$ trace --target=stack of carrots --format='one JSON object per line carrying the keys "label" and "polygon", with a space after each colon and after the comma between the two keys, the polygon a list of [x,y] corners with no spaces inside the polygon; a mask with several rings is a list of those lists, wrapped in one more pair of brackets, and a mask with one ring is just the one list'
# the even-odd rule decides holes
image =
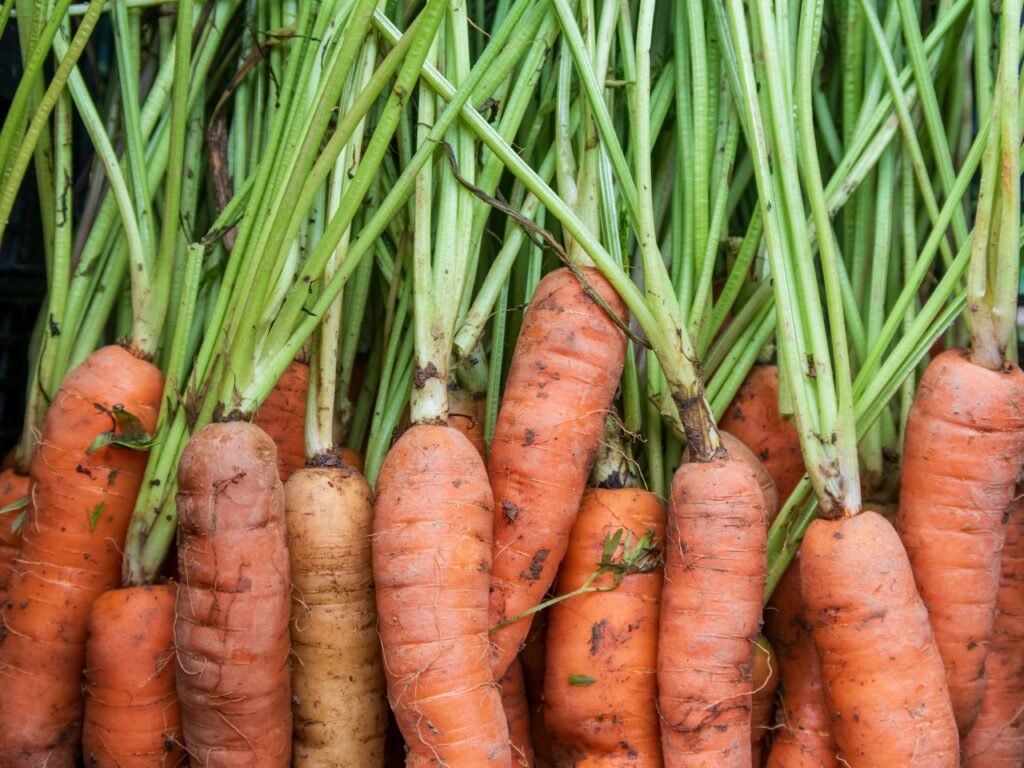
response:
{"label": "stack of carrots", "polygon": [[1022,3],[717,0],[506,0],[454,3],[447,0],[87,0],[0,2],[0,33],[17,40],[23,66],[0,129],[0,248],[14,210],[35,188],[43,226],[36,239],[48,281],[28,361],[23,434],[0,470],[0,767],[405,766],[412,768],[1024,766],[1024,372],[1017,366],[1017,297],[1021,271]]}

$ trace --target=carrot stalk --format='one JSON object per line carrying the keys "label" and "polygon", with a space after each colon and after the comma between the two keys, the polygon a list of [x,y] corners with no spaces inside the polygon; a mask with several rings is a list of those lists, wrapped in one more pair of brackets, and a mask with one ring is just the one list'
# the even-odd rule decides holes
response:
{"label": "carrot stalk", "polygon": [[174,583],[107,591],[95,601],[89,618],[87,646],[88,666],[85,671],[85,704],[82,748],[86,765],[101,768],[173,768],[186,762],[181,730],[181,713],[175,689],[175,674],[173,624],[177,587]]}
{"label": "carrot stalk", "polygon": [[113,411],[116,405],[136,417],[145,433],[153,432],[164,382],[158,369],[118,346],[102,347],[68,375],[48,412],[30,472],[33,504],[25,520],[22,549],[9,580],[0,645],[0,764],[15,766],[71,766],[80,746],[82,703],[80,676],[85,663],[85,630],[92,603],[101,592],[119,585],[122,551],[128,522],[148,456],[143,452],[110,444],[90,454],[88,449],[99,436],[114,429]]}
{"label": "carrot stalk", "polygon": [[291,609],[288,554],[285,539],[284,496],[277,470],[276,451],[272,440],[260,429],[243,421],[204,426],[191,438],[181,458],[178,473],[178,566],[181,577],[175,616],[176,675],[184,735],[193,766],[287,766],[290,760],[292,727],[288,626]]}
{"label": "carrot stalk", "polygon": [[[658,555],[653,552],[623,576],[614,590],[585,594],[557,603],[550,608],[544,691],[544,722],[553,739],[555,765],[662,766],[658,713],[656,708],[658,616],[663,574]],[[558,574],[558,594],[565,594],[581,588],[603,561],[608,539],[620,531],[620,548],[647,538],[658,547],[664,539],[665,509],[661,501],[651,493],[634,488],[588,489],[571,533],[569,547]],[[599,586],[610,586],[614,575],[606,574],[595,583]]]}
{"label": "carrot stalk", "polygon": [[[551,585],[567,547],[571,529],[603,432],[605,419],[620,378],[625,352],[625,336],[568,268],[546,274],[537,288],[518,338],[492,443],[488,471],[494,493],[494,561],[491,577],[491,626],[498,625],[537,605]],[[499,678],[519,651],[531,624],[524,618],[493,633],[496,649],[492,668]],[[625,311],[613,290],[595,269],[582,269],[583,278],[621,318]]]}

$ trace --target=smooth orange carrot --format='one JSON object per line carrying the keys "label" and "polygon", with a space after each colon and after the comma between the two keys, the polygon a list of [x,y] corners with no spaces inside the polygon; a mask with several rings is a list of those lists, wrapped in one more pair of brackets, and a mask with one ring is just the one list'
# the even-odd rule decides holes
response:
{"label": "smooth orange carrot", "polygon": [[658,696],[665,767],[748,768],[751,764],[751,716],[753,683],[754,641],[759,637],[766,569],[766,526],[763,494],[755,471],[743,458],[728,455],[708,461],[683,464],[673,478],[668,522],[664,589],[662,593],[658,653]]}
{"label": "smooth orange carrot", "polygon": [[[0,606],[6,601],[7,587],[16,559],[21,548],[21,538],[20,529],[16,530],[15,523],[19,515],[24,511],[26,520],[31,513],[26,507],[21,510],[0,515]],[[0,472],[0,510],[29,496],[29,476],[17,474],[11,467]]]}
{"label": "smooth orange carrot", "polygon": [[254,416],[253,423],[260,427],[274,442],[277,448],[277,461],[281,482],[285,482],[291,473],[305,466],[306,460],[304,431],[309,374],[309,368],[304,362],[292,361]]}
{"label": "smooth orange carrot", "polygon": [[992,371],[971,363],[966,350],[943,351],[927,366],[908,418],[903,457],[898,528],[912,566],[917,587],[925,604],[945,667],[950,694],[961,735],[967,732],[977,715],[984,689],[984,669],[992,632],[999,581],[999,555],[1005,533],[1004,514],[1009,505],[1024,455],[1024,371],[1008,363],[1001,371]]}
{"label": "smooth orange carrot", "polygon": [[512,766],[519,768],[533,768],[535,764],[531,733],[531,721],[529,705],[527,700],[522,665],[517,657],[502,678],[498,681],[502,703],[508,726],[512,756]]}
{"label": "smooth orange carrot", "polygon": [[823,687],[836,743],[843,760],[852,768],[886,766],[956,768],[959,762],[957,730],[941,660],[925,607],[916,590],[909,561],[894,528],[878,514],[868,511],[835,521],[820,519],[811,523],[802,544],[800,562],[802,591],[821,663]]}
{"label": "smooth orange carrot", "polygon": [[98,436],[115,428],[111,410],[118,405],[139,419],[144,430],[153,433],[163,392],[163,377],[155,366],[139,359],[119,346],[106,346],[92,353],[82,364],[69,373],[48,410],[30,471],[33,504],[24,522],[22,548],[10,578],[0,633],[0,766],[61,768],[73,766],[81,745],[82,696],[81,677],[85,662],[85,638],[88,616],[97,595],[120,584],[122,552],[128,524],[147,459],[147,453],[109,445],[89,455],[86,451]]}
{"label": "smooth orange carrot", "polygon": [[325,466],[294,471],[285,486],[287,531],[292,583],[291,647],[296,660],[292,667],[292,706],[295,723],[291,764],[297,768],[352,764],[371,768],[383,766],[387,717],[385,681],[381,658],[373,583],[370,539],[373,510],[372,493],[365,479],[350,467]]}
{"label": "smooth orange carrot", "polygon": [[181,713],[175,689],[173,624],[177,587],[174,583],[112,590],[103,594],[95,601],[89,619],[86,655],[83,754],[86,765],[101,768],[172,768],[186,762],[181,732]]}
{"label": "smooth orange carrot", "polygon": [[[620,379],[625,353],[625,335],[567,268],[548,273],[539,284],[524,319],[512,361],[492,443],[488,471],[495,500],[493,569],[491,577],[491,626],[496,626],[539,604],[554,579],[568,544],[568,539],[604,429],[604,422]],[[530,626],[529,617],[496,631],[491,637],[496,647],[493,672],[499,678],[519,651]],[[625,308],[614,290],[596,270],[584,269],[585,279],[619,317],[625,318]]]}
{"label": "smooth orange carrot", "polygon": [[259,428],[244,421],[206,425],[191,437],[178,466],[178,559],[181,578],[176,607],[177,690],[181,704],[184,737],[193,766],[257,766],[264,768],[290,765],[292,729],[289,657],[289,626],[291,595],[284,515],[284,495],[278,472],[274,442]]}
{"label": "smooth orange carrot", "polygon": [[779,410],[779,389],[778,370],[775,365],[758,365],[753,368],[719,423],[720,428],[740,439],[761,461],[774,480],[782,503],[788,498],[805,473],[798,433],[792,425],[781,417]]}
{"label": "smooth orange carrot", "polygon": [[380,633],[390,702],[409,750],[408,768],[424,766],[511,766],[509,735],[500,696],[489,666],[488,627],[488,575],[490,571],[493,500],[481,458],[467,438],[457,430],[446,426],[419,424],[403,434],[387,454],[377,480],[372,550]]}
{"label": "smooth orange carrot", "polygon": [[[549,607],[544,703],[544,719],[552,738],[555,765],[592,766],[662,766],[658,713],[656,709],[658,621],[663,574],[659,556],[649,558],[634,572],[627,572],[614,590],[578,595]],[[587,491],[570,537],[569,548],[558,574],[558,594],[563,595],[581,588],[602,562],[606,538],[621,530],[633,545],[648,535],[660,549],[665,537],[665,508],[659,499],[647,491],[631,488],[613,490],[597,488]],[[597,586],[612,586],[614,576],[608,572],[593,583]],[[615,557],[622,557],[622,542]]]}
{"label": "smooth orange carrot", "polygon": [[452,427],[464,433],[483,458],[486,462],[486,445],[484,437],[484,422],[486,406],[486,398],[457,387],[449,387],[448,395],[449,409],[448,424]]}
{"label": "smooth orange carrot", "polygon": [[1024,764],[1024,487],[1018,487],[1010,507],[1001,564],[1001,578],[991,647],[986,662],[986,685],[979,714],[972,728],[963,740],[962,757],[965,768],[1018,768]]}
{"label": "smooth orange carrot", "polygon": [[779,667],[773,648],[767,639],[762,635],[755,643],[751,724],[751,763],[753,768],[761,768],[765,743],[772,729],[772,715],[774,711],[775,695],[780,679]]}
{"label": "smooth orange carrot", "polygon": [[780,715],[767,763],[769,768],[836,768],[837,754],[824,695],[820,660],[812,639],[810,621],[801,592],[800,565],[797,559],[792,562],[779,582],[765,613],[765,633],[773,645],[781,677]]}

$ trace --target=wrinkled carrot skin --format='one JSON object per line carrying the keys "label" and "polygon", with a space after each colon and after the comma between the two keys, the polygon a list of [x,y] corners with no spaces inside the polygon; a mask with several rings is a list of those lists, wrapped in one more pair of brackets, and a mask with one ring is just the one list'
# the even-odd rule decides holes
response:
{"label": "wrinkled carrot skin", "polygon": [[795,559],[789,566],[779,583],[765,612],[765,634],[771,642],[775,652],[781,678],[781,688],[779,722],[768,757],[767,768],[837,768],[837,754],[823,689],[821,665],[811,634],[811,623],[802,597],[799,559]]}
{"label": "wrinkled carrot skin", "polygon": [[675,473],[671,490],[666,549],[665,582],[662,595],[657,670],[662,742],[666,768],[748,768],[751,764],[751,730],[753,643],[759,637],[766,569],[766,523],[762,492],[755,471],[743,459],[728,455],[708,462],[683,464]]}
{"label": "wrinkled carrot skin", "polygon": [[509,732],[513,768],[534,768],[535,764],[531,733],[531,722],[529,706],[527,700],[522,665],[517,657],[498,683]]}
{"label": "wrinkled carrot skin", "polygon": [[484,437],[484,423],[486,407],[486,398],[471,393],[464,389],[458,388],[450,388],[448,394],[449,410],[448,425],[460,431],[469,439],[484,461],[486,461],[486,445]]}
{"label": "wrinkled carrot skin", "polygon": [[[497,625],[539,604],[553,581],[567,547],[570,533],[603,432],[605,419],[620,380],[625,354],[625,335],[567,268],[548,273],[538,285],[518,337],[492,442],[488,470],[495,501],[494,532],[494,563],[491,578],[491,625]],[[496,652],[492,665],[495,676],[500,677],[520,650],[531,623],[527,617],[492,634]],[[625,319],[625,307],[617,294],[596,270],[584,269],[585,279],[619,317]]]}
{"label": "wrinkled carrot skin", "polygon": [[765,466],[775,482],[781,502],[785,502],[805,473],[798,433],[792,425],[781,417],[779,410],[779,389],[778,370],[775,365],[755,365],[719,423],[721,429],[740,439]]}
{"label": "wrinkled carrot skin", "polygon": [[349,467],[304,468],[292,474],[285,486],[287,531],[292,585],[292,700],[294,727],[292,767],[313,768],[350,764],[373,768],[383,765],[387,724],[387,705],[377,626],[370,543],[373,507],[372,493],[365,479]]}
{"label": "wrinkled carrot skin", "polygon": [[147,431],[154,432],[164,381],[158,369],[117,346],[106,346],[92,353],[82,364],[69,373],[48,410],[30,470],[32,507],[24,523],[22,548],[10,578],[0,633],[0,765],[18,768],[24,766],[54,768],[72,767],[81,746],[82,695],[81,676],[85,661],[85,634],[89,612],[97,595],[120,584],[121,558],[128,524],[147,459],[147,453],[116,447],[106,447],[88,456],[85,452],[97,436],[114,428],[109,411],[116,404],[138,417]]}
{"label": "wrinkled carrot skin", "polygon": [[1008,363],[1003,371],[993,371],[971,364],[964,349],[943,351],[927,366],[908,418],[903,459],[898,526],[945,665],[950,694],[961,735],[967,732],[977,715],[985,685],[984,667],[992,633],[999,582],[999,557],[1005,533],[1004,513],[1009,505],[1024,455],[1024,371]]}
{"label": "wrinkled carrot skin", "polygon": [[186,763],[181,730],[181,715],[175,687],[174,641],[173,628],[177,586],[172,583],[107,591],[96,600],[89,618],[85,676],[85,701],[83,735],[83,757],[86,765],[98,768],[173,768]]}
{"label": "wrinkled carrot skin", "polygon": [[800,563],[802,590],[821,663],[823,688],[839,753],[851,768],[886,766],[954,768],[959,765],[958,735],[941,660],[925,607],[918,595],[907,555],[893,527],[877,513],[868,511],[836,521],[816,520],[810,524],[802,544]]}
{"label": "wrinkled carrot skin", "polygon": [[278,475],[275,444],[259,427],[245,422],[211,423],[194,434],[181,456],[178,473],[178,560],[181,579],[176,606],[177,689],[182,709],[183,733],[193,767],[288,766],[291,753],[292,726],[289,657],[289,623],[291,604],[288,554],[285,535],[284,492]]}
{"label": "wrinkled carrot skin", "polygon": [[757,639],[754,647],[753,686],[751,724],[751,764],[753,768],[760,768],[765,744],[772,730],[772,716],[774,709],[775,694],[780,680],[779,668],[773,648],[767,639],[763,635]]}
{"label": "wrinkled carrot skin", "polygon": [[489,667],[487,590],[491,559],[493,500],[481,456],[464,435],[449,426],[415,425],[392,446],[378,475],[372,546],[379,628],[390,702],[409,750],[406,765],[410,768],[425,766],[511,766],[509,735],[498,689]]}
{"label": "wrinkled carrot skin", "polygon": [[[21,511],[0,515],[0,606],[6,601],[7,587],[14,565],[21,548],[21,536],[14,528],[14,524]],[[29,496],[29,476],[17,474],[13,469],[9,468],[0,472],[0,510]],[[25,509],[25,520],[31,514],[30,510]]]}
{"label": "wrinkled carrot skin", "polygon": [[[780,497],[773,478],[765,466],[740,439],[724,431],[719,432],[724,449],[733,457],[742,459],[756,474],[764,499],[766,525],[770,526],[780,511]],[[686,452],[684,460],[688,460],[688,452]]]}
{"label": "wrinkled carrot skin", "polygon": [[306,461],[304,428],[309,375],[309,368],[304,362],[292,361],[254,415],[253,423],[260,427],[274,442],[277,448],[277,461],[281,482],[286,482],[291,473],[305,466]]}
{"label": "wrinkled carrot skin", "polygon": [[1024,488],[1018,486],[1010,506],[1001,564],[1001,577],[992,642],[986,665],[986,686],[979,714],[972,728],[963,740],[962,751],[964,768],[1018,768],[1024,764]]}
{"label": "wrinkled carrot skin", "polygon": [[[556,765],[641,767],[662,765],[658,716],[656,707],[658,620],[663,573],[660,567],[644,573],[628,573],[615,590],[579,595],[550,607],[546,663],[544,721],[553,738],[553,756]],[[660,548],[665,539],[665,508],[655,494],[635,489],[588,489],[570,537],[569,549],[559,571],[557,594],[565,594],[581,587],[600,565],[605,539],[622,529],[634,544],[650,531]],[[613,585],[612,574],[605,574],[594,585]],[[586,685],[572,683],[575,675],[594,679]],[[621,557],[621,545],[615,557]]]}
{"label": "wrinkled carrot skin", "polygon": [[534,757],[537,768],[552,768],[552,747],[550,734],[545,726],[543,714],[546,641],[548,610],[546,609],[535,614],[523,648],[518,657],[523,670],[526,695],[530,710],[530,724]]}

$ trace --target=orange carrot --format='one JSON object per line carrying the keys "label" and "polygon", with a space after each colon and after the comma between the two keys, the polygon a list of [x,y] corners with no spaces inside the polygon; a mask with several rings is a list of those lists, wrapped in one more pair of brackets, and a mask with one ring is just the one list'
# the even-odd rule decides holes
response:
{"label": "orange carrot", "polygon": [[1001,563],[1001,579],[991,648],[986,663],[986,685],[978,717],[961,745],[964,768],[1018,768],[1024,764],[1024,488],[1018,486],[1009,510],[1005,542]]}
{"label": "orange carrot", "polygon": [[854,768],[865,766],[958,767],[958,736],[942,663],[925,607],[918,595],[907,555],[893,527],[877,513],[867,511],[837,520],[818,519],[810,524],[801,547],[800,568],[803,594],[821,662],[823,687],[837,745],[845,763]]}
{"label": "orange carrot", "polygon": [[493,500],[482,461],[469,440],[457,430],[444,426],[419,424],[407,431],[388,452],[378,477],[372,550],[380,633],[390,701],[409,750],[407,766],[509,766],[511,758],[508,727],[489,663],[487,590],[491,561],[491,527]]}
{"label": "orange carrot", "polygon": [[[772,476],[765,466],[741,440],[728,432],[719,431],[722,444],[725,449],[730,455],[743,460],[755,473],[763,494],[766,522],[766,526],[770,526],[780,511],[780,496]],[[688,450],[684,455],[684,461],[688,461]]]}
{"label": "orange carrot", "polygon": [[[580,595],[552,605],[549,618],[544,701],[544,721],[553,738],[555,765],[662,766],[658,714],[656,710],[658,619],[663,574],[657,557],[646,561],[642,569],[624,574],[617,589]],[[659,547],[664,540],[665,510],[660,500],[649,492],[632,488],[610,490],[600,488],[587,490],[570,537],[569,548],[558,574],[558,595],[580,589],[602,562],[606,538],[621,530],[635,544],[648,534]],[[597,586],[611,586],[613,574],[606,573],[593,583]]]}
{"label": "orange carrot", "polygon": [[181,714],[175,687],[173,622],[177,587],[171,584],[112,590],[95,600],[89,619],[86,653],[83,754],[86,765],[101,768],[171,768],[184,764],[186,757],[181,736]]}
{"label": "orange carrot", "polygon": [[449,426],[463,432],[480,454],[486,462],[486,444],[484,438],[484,422],[486,406],[486,398],[457,387],[450,387],[448,392],[449,412]]}
{"label": "orange carrot", "polygon": [[180,459],[178,473],[178,557],[181,579],[176,608],[177,689],[181,705],[184,737],[193,766],[287,766],[290,760],[292,727],[289,658],[289,623],[291,604],[288,555],[285,536],[284,495],[278,474],[275,444],[260,428],[242,421],[207,425],[192,435]]}
{"label": "orange carrot", "polygon": [[708,461],[683,464],[676,472],[672,484],[666,549],[665,584],[662,592],[657,673],[662,742],[666,768],[680,766],[750,767],[751,763],[751,716],[753,681],[754,641],[759,637],[766,568],[766,529],[763,493],[754,470],[742,458],[728,455]]}
{"label": "orange carrot", "polygon": [[253,423],[261,428],[274,442],[277,447],[277,461],[281,482],[285,482],[291,473],[305,466],[306,461],[304,428],[309,374],[309,368],[304,362],[292,361],[254,416]]}
{"label": "orange carrot", "polygon": [[522,666],[517,656],[517,658],[498,682],[500,688],[502,703],[508,726],[512,756],[512,766],[519,768],[533,768],[535,764],[531,734],[531,722],[529,705],[527,701]]}
{"label": "orange carrot", "polygon": [[[625,335],[567,268],[548,273],[538,285],[518,337],[492,443],[488,471],[495,499],[493,571],[491,577],[491,626],[496,626],[537,605],[552,583],[567,546],[570,533],[604,429],[605,418],[619,382],[625,356]],[[529,617],[496,631],[491,638],[497,648],[492,671],[500,678],[518,652],[530,627]],[[618,316],[625,317],[625,308],[614,290],[596,270],[584,269],[584,277]]]}
{"label": "orange carrot", "polygon": [[[17,557],[21,548],[21,538],[20,529],[15,529],[15,523],[21,512],[25,511],[25,520],[31,513],[26,507],[19,511],[0,515],[0,606],[6,601],[8,583]],[[0,510],[29,496],[29,476],[17,474],[11,467],[0,472]]]}
{"label": "orange carrot", "polygon": [[999,581],[999,555],[1005,533],[1004,514],[1009,505],[1024,455],[1024,372],[1009,363],[1001,371],[991,371],[971,363],[966,350],[948,350],[937,356],[926,369],[909,415],[905,440],[898,526],[945,665],[950,695],[961,735],[967,732],[977,715],[983,693],[985,660],[991,639]]}
{"label": "orange carrot", "polygon": [[837,755],[822,687],[821,663],[811,635],[809,619],[801,591],[799,559],[792,562],[779,582],[765,613],[765,634],[773,644],[781,677],[780,720],[768,758],[767,768],[836,768]]}
{"label": "orange carrot", "polygon": [[287,530],[293,592],[291,629],[292,651],[296,658],[292,671],[294,729],[292,766],[303,768],[349,764],[372,768],[383,764],[387,718],[384,672],[382,667],[372,575],[370,544],[373,508],[372,494],[365,478],[348,466],[322,466],[294,471],[285,486]]}
{"label": "orange carrot", "polygon": [[758,365],[753,368],[719,423],[720,428],[738,438],[758,457],[775,481],[780,500],[784,503],[805,473],[798,433],[789,422],[781,418],[779,410],[779,389],[778,370],[775,365]]}
{"label": "orange carrot", "polygon": [[340,447],[338,451],[342,460],[349,466],[361,474],[363,473],[365,468],[363,456],[355,450],[345,447]]}
{"label": "orange carrot", "polygon": [[762,755],[765,743],[771,731],[775,695],[780,679],[779,669],[774,651],[768,640],[762,635],[755,643],[751,724],[751,740],[752,768],[759,768],[762,764]]}
{"label": "orange carrot", "polygon": [[163,391],[163,377],[155,366],[139,359],[119,346],[106,346],[92,353],[82,364],[69,373],[48,410],[30,471],[33,505],[24,525],[22,549],[10,579],[0,635],[0,766],[72,767],[81,745],[82,696],[81,677],[85,662],[85,634],[89,612],[97,595],[120,584],[121,555],[129,521],[147,459],[147,453],[109,445],[89,455],[86,451],[98,436],[113,429],[112,409],[118,405],[138,418],[146,432],[153,432]]}

